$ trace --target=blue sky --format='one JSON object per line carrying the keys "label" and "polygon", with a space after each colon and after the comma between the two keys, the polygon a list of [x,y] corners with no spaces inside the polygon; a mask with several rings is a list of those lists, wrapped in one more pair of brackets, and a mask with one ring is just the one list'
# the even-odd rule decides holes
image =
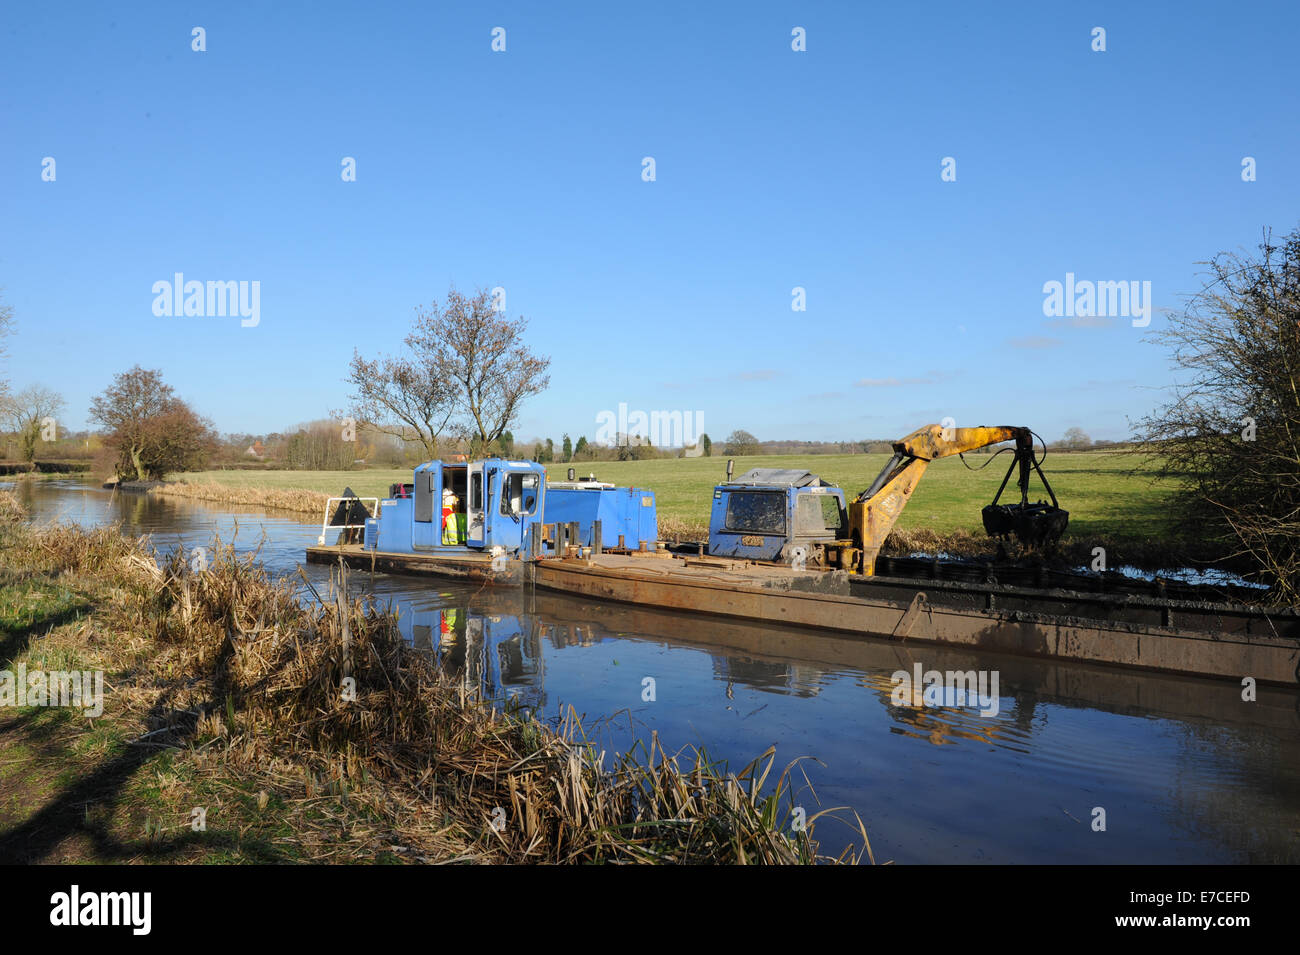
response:
{"label": "blue sky", "polygon": [[[509,312],[530,318],[529,343],[552,358],[552,387],[525,406],[516,435],[593,434],[601,409],[695,410],[715,439],[742,427],[763,438],[891,438],[948,415],[958,424],[1029,424],[1050,440],[1072,425],[1113,440],[1156,404],[1170,377],[1166,352],[1145,338],[1165,321],[1051,322],[1043,313],[1045,281],[1150,281],[1155,308],[1176,308],[1199,284],[1197,263],[1224,249],[1254,248],[1265,225],[1287,233],[1299,220],[1300,126],[1297,117],[1299,6],[1264,3],[1231,14],[1223,4],[924,4],[126,4],[9,5],[0,32],[0,283],[18,321],[6,372],[15,387],[41,382],[66,396],[66,426],[84,427],[89,399],[134,362],[155,368],[222,431],[274,431],[342,406],[348,357],[397,349],[418,305],[443,298],[448,288],[505,287]],[[179,272],[189,280],[260,281],[260,323],[247,329],[235,318],[154,316],[152,284]],[[356,182],[341,180],[342,157],[356,158]],[[806,288],[807,311],[791,311],[793,287]],[[206,29],[206,52],[191,51],[193,26]],[[1241,181],[1244,156],[1257,160],[1257,181]],[[941,181],[942,158],[956,159],[956,182]],[[792,28],[806,29],[806,52],[791,50]],[[506,28],[506,52],[490,49],[496,26]],[[1092,51],[1095,26],[1106,29],[1106,52]],[[656,181],[642,181],[644,156],[655,158]],[[55,158],[56,180],[42,181],[43,158]]]}

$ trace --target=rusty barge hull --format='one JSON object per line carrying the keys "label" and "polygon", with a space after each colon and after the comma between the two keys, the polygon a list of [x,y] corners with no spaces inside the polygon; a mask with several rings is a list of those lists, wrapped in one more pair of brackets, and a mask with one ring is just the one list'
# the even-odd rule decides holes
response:
{"label": "rusty barge hull", "polygon": [[[544,559],[528,564],[525,573],[535,587],[597,599],[827,631],[890,638],[916,649],[932,644],[1060,660],[1234,680],[1250,677],[1259,683],[1293,687],[1300,685],[1300,641],[1271,625],[1270,615],[1254,610],[1247,615],[1258,619],[1253,627],[1232,623],[1231,629],[1213,628],[1218,615],[1207,611],[1196,618],[1207,630],[1186,629],[1192,616],[1177,626],[1037,613],[1012,607],[957,605],[937,591],[934,601],[916,582],[881,580],[882,592],[876,595],[870,585],[852,585],[841,575],[752,565],[742,568],[708,560],[654,559],[602,555],[587,559]],[[896,597],[882,591],[898,587]]]}

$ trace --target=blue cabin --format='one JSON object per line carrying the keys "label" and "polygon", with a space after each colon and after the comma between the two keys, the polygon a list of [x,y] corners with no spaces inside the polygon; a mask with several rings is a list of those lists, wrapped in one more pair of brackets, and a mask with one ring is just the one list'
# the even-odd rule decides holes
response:
{"label": "blue cabin", "polygon": [[[383,553],[410,554],[414,553],[449,554],[486,551],[511,556],[527,554],[533,533],[540,533],[542,525],[577,522],[580,529],[575,543],[592,547],[592,521],[601,521],[601,543],[604,548],[654,548],[658,535],[654,492],[616,487],[591,480],[548,484],[544,466],[532,461],[494,458],[464,463],[430,461],[415,468],[411,485],[395,485],[390,497],[381,501],[378,516],[366,519],[363,548]],[[449,533],[444,516],[444,492],[450,492],[449,505],[458,530]]]}

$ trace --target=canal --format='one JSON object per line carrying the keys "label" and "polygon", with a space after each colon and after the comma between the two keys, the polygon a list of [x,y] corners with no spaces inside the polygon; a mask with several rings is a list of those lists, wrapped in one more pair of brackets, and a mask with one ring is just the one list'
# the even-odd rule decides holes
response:
{"label": "canal", "polygon": [[[778,768],[799,757],[796,801],[810,815],[822,808],[850,806],[865,822],[877,860],[901,863],[1294,863],[1300,860],[1300,695],[1262,687],[1255,702],[1245,702],[1236,684],[933,648],[710,619],[578,599],[353,571],[349,586],[395,608],[404,637],[495,699],[514,698],[551,722],[571,708],[610,754],[643,744],[654,730],[669,751],[696,745],[737,769],[774,744]],[[320,529],[297,518],[178,499],[119,494],[62,480],[14,483],[36,523],[115,524],[131,536],[148,535],[159,552],[209,546],[217,535],[241,552],[255,551],[271,573],[325,579],[329,569],[301,564]],[[996,713],[965,707],[893,705],[893,673],[925,669],[997,673]],[[823,850],[835,853],[853,833],[830,819],[816,827]]]}

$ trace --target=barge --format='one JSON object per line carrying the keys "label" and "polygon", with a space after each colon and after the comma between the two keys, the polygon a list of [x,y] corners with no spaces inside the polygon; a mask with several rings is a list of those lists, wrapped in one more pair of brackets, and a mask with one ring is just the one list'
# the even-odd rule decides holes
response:
{"label": "barge", "polygon": [[[709,545],[692,554],[673,553],[659,540],[654,493],[585,479],[548,483],[544,467],[534,462],[490,459],[461,465],[433,461],[415,469],[413,483],[396,486],[370,510],[355,496],[331,501],[317,546],[306,551],[309,563],[343,563],[362,570],[472,580],[488,585],[565,593],[600,601],[681,611],[705,616],[888,639],[913,646],[934,645],[1293,687],[1300,686],[1300,613],[1223,601],[1193,588],[1152,596],[1115,583],[1107,589],[1083,574],[1046,588],[1001,585],[994,580],[927,580],[878,574],[872,543],[837,536],[837,527],[848,524],[842,492],[804,471],[755,472],[716,488]],[[878,530],[881,522],[868,509],[850,523]],[[734,513],[754,526],[735,526]],[[337,543],[325,543],[330,532],[338,532]],[[857,572],[840,566],[856,559]]]}

